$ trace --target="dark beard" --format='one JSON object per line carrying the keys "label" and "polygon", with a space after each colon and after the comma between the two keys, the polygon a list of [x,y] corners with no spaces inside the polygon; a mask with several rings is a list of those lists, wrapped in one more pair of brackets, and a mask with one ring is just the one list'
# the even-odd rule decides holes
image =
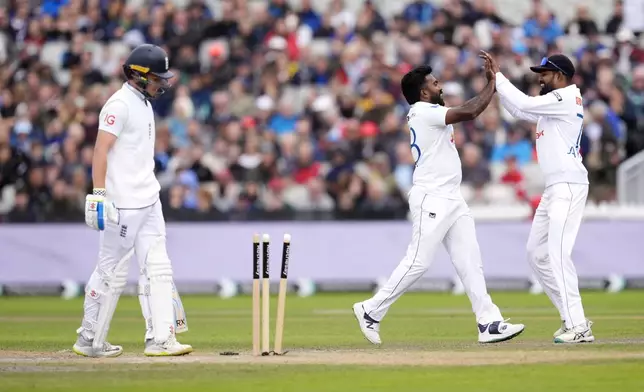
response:
{"label": "dark beard", "polygon": [[551,87],[553,86],[547,85],[549,84],[544,84],[540,91],[540,95],[545,95],[553,91],[555,89]]}
{"label": "dark beard", "polygon": [[437,104],[443,106],[445,106],[445,103],[441,95],[442,93],[442,91],[438,93],[440,94],[430,96],[430,102],[433,104]]}

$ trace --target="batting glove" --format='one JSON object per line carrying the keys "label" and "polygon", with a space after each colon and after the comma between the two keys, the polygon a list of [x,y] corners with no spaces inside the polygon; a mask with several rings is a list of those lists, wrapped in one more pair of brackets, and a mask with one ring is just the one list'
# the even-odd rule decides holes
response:
{"label": "batting glove", "polygon": [[85,223],[91,228],[95,230],[104,231],[107,221],[117,224],[119,223],[119,212],[114,203],[106,200],[106,193],[105,189],[99,188],[95,188],[92,194],[86,196],[85,211]]}

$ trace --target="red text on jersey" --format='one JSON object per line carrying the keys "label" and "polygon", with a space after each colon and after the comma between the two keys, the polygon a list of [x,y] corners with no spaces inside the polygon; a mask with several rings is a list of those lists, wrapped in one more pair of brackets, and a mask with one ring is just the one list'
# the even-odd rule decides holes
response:
{"label": "red text on jersey", "polygon": [[115,116],[110,114],[106,114],[104,122],[109,125],[113,125],[115,121]]}

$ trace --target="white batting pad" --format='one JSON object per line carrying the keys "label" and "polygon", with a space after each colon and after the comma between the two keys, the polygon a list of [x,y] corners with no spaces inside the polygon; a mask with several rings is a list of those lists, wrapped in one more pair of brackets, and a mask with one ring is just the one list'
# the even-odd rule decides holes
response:
{"label": "white batting pad", "polygon": [[173,292],[174,320],[175,320],[175,333],[179,334],[188,331],[187,317],[179,294],[174,281],[172,282]]}
{"label": "white batting pad", "polygon": [[173,290],[172,269],[170,261],[166,251],[165,242],[165,238],[162,238],[150,248],[146,263],[146,271],[149,279],[150,289],[149,302],[152,315],[152,321],[154,336],[157,343],[161,344],[168,340],[169,337],[175,333],[175,324],[173,300]]}
{"label": "white batting pad", "polygon": [[140,275],[139,279],[138,290],[138,295],[143,317],[146,323],[146,327],[145,340],[152,339],[154,338],[153,332],[152,317],[152,313],[150,307],[149,294],[150,296],[150,289],[149,280],[146,275]]}
{"label": "white batting pad", "polygon": [[[152,314],[150,306],[150,285],[148,277],[142,274],[139,279],[139,299],[143,316],[146,322],[146,340],[154,337],[153,333]],[[177,289],[173,281],[173,302],[175,326],[175,333],[178,334],[188,331],[187,316]]]}
{"label": "white batting pad", "polygon": [[129,251],[119,262],[116,266],[113,275],[106,284],[106,289],[99,293],[98,300],[100,304],[98,315],[97,322],[93,329],[95,333],[93,343],[94,350],[100,350],[105,342],[110,326],[111,321],[119,299],[127,282],[127,278],[129,266],[129,260],[132,254]]}

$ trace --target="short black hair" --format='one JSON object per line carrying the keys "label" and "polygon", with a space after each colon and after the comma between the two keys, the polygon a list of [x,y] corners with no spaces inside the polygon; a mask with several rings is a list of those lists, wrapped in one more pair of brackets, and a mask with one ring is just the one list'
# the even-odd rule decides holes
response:
{"label": "short black hair", "polygon": [[422,65],[413,69],[404,75],[401,81],[401,90],[408,104],[412,105],[420,100],[420,92],[422,87],[425,82],[426,76],[432,73],[432,67],[427,65]]}

